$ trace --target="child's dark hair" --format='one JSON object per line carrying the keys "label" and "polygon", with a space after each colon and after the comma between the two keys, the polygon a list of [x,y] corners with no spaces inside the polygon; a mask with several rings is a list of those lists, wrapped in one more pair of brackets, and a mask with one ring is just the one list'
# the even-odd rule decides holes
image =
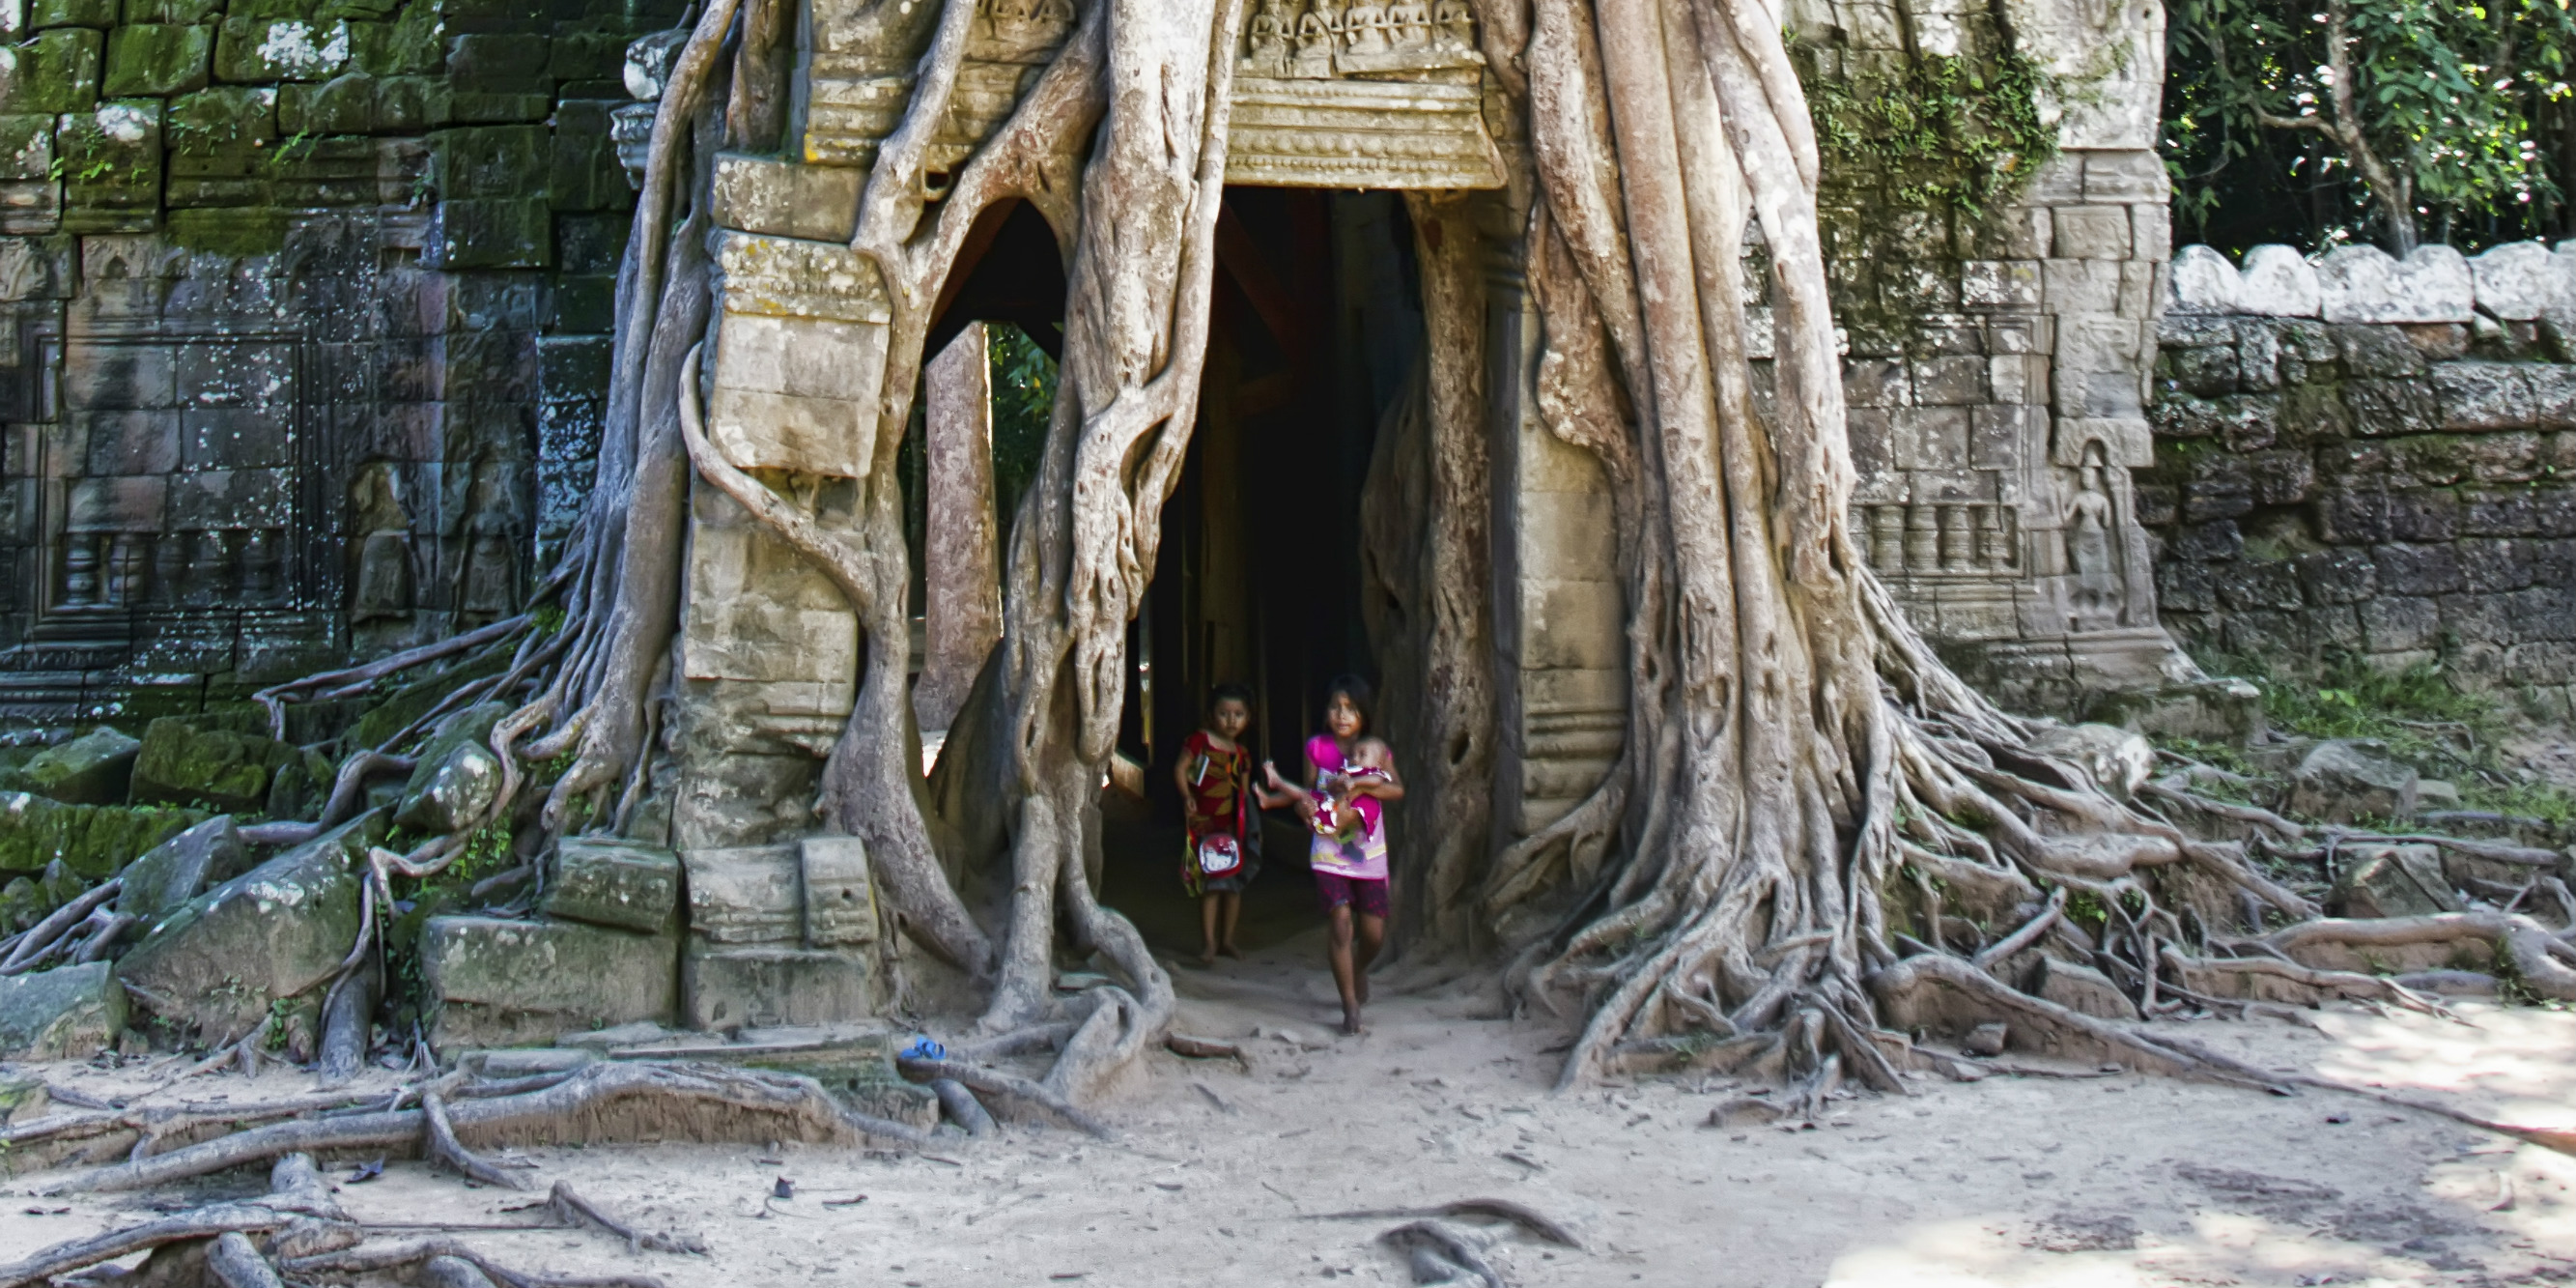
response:
{"label": "child's dark hair", "polygon": [[1212,715],[1217,705],[1230,700],[1243,704],[1247,713],[1251,712],[1255,705],[1254,695],[1249,686],[1238,682],[1224,682],[1216,685],[1208,692],[1207,711]]}
{"label": "child's dark hair", "polygon": [[1342,674],[1330,681],[1324,693],[1324,705],[1328,708],[1336,696],[1346,697],[1360,715],[1362,734],[1374,731],[1374,690],[1365,678],[1355,674]]}

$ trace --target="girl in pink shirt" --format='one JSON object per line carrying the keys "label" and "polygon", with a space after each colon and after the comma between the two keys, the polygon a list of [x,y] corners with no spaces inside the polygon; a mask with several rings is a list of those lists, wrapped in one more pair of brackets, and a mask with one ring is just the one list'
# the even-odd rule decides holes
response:
{"label": "girl in pink shirt", "polygon": [[1368,996],[1366,971],[1380,949],[1390,908],[1384,804],[1402,799],[1404,791],[1386,743],[1368,734],[1373,694],[1365,679],[1345,674],[1328,686],[1324,716],[1325,729],[1306,743],[1304,786],[1284,783],[1267,761],[1263,767],[1271,789],[1292,798],[1314,835],[1308,859],[1332,928],[1328,960],[1344,1006],[1344,1033],[1361,1033],[1361,1008]]}

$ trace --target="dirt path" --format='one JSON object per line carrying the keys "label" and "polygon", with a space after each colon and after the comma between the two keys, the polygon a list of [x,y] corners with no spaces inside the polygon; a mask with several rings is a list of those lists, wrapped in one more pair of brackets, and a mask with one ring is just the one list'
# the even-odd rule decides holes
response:
{"label": "dirt path", "polygon": [[[589,1233],[465,1234],[512,1265],[561,1271],[655,1273],[674,1287],[797,1283],[992,1288],[1010,1284],[1269,1285],[1320,1279],[1408,1284],[1404,1263],[1371,1239],[1395,1221],[1313,1219],[1317,1214],[1495,1195],[1556,1215],[1583,1236],[1585,1251],[1554,1250],[1496,1228],[1490,1257],[1514,1285],[1896,1285],[2487,1284],[2576,1280],[2576,1161],[2448,1123],[2322,1092],[2283,1098],[2131,1075],[1920,1082],[1913,1098],[1855,1098],[1814,1129],[1703,1126],[1723,1087],[1654,1082],[1554,1097],[1553,1031],[1477,1017],[1490,1003],[1463,987],[1382,996],[1364,1038],[1328,1039],[1329,1000],[1312,937],[1219,969],[1181,972],[1186,1031],[1255,1038],[1253,1070],[1161,1056],[1107,1111],[1126,1131],[1116,1144],[1022,1126],[980,1146],[955,1138],[937,1160],[801,1148],[654,1146],[531,1151],[532,1177],[565,1179],[650,1226],[702,1233],[713,1257],[636,1256]],[[2324,1033],[2275,1021],[2197,1024],[2196,1036],[2271,1066],[2433,1091],[2490,1115],[2576,1127],[2576,1014],[2472,1007],[2461,1024],[2340,1009],[2315,1016]],[[382,1180],[343,1188],[348,1208],[374,1220],[493,1222],[530,1197],[478,1188],[398,1162]],[[38,1201],[13,1196],[0,1215],[0,1258],[136,1218],[146,1199]],[[251,1093],[229,1076],[190,1083],[198,1095]],[[73,1086],[105,1091],[116,1075],[60,1069]],[[301,1089],[301,1079],[271,1074],[262,1093]],[[765,1200],[784,1176],[796,1197]]]}

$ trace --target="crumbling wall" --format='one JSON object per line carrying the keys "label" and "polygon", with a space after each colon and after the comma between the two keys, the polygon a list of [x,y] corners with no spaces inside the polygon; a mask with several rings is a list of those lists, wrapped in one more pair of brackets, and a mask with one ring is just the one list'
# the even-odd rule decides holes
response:
{"label": "crumbling wall", "polygon": [[604,396],[613,278],[633,198],[610,136],[630,39],[675,20],[680,5],[438,0],[0,0],[0,505],[0,716],[35,719],[183,711],[349,652],[377,652],[512,613],[586,486]]}
{"label": "crumbling wall", "polygon": [[2576,244],[2514,243],[2468,260],[2446,246],[2422,247],[2402,263],[2369,246],[2340,249],[2312,265],[2286,246],[2255,247],[2241,269],[2205,246],[2187,247],[2176,257],[2156,372],[2155,464],[2138,475],[2139,516],[2158,540],[2157,579],[2165,623],[2197,649],[2252,658],[2290,675],[2346,655],[2392,670],[2433,660],[2469,682],[2522,697],[2536,713],[2564,718],[2576,707]]}
{"label": "crumbling wall", "polygon": [[[2153,147],[2165,19],[2158,3],[2075,4],[2064,0],[1878,4],[1843,1],[1790,10],[1824,153],[1820,202],[1835,315],[1848,338],[1845,385],[1858,482],[1849,519],[1856,546],[1953,666],[2012,707],[2073,713],[2097,690],[2152,688],[2197,676],[2157,623],[2154,588],[2128,471],[2151,460],[2145,389],[2170,238],[2167,178]],[[1768,289],[1758,246],[1747,264],[1756,294]]]}

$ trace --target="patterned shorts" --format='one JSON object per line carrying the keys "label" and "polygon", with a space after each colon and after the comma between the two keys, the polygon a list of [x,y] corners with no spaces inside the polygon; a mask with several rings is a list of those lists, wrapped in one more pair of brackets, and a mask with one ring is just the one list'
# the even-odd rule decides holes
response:
{"label": "patterned shorts", "polygon": [[1324,871],[1315,871],[1314,876],[1322,904],[1327,911],[1348,904],[1357,915],[1385,919],[1390,913],[1388,882],[1382,879],[1355,878]]}

